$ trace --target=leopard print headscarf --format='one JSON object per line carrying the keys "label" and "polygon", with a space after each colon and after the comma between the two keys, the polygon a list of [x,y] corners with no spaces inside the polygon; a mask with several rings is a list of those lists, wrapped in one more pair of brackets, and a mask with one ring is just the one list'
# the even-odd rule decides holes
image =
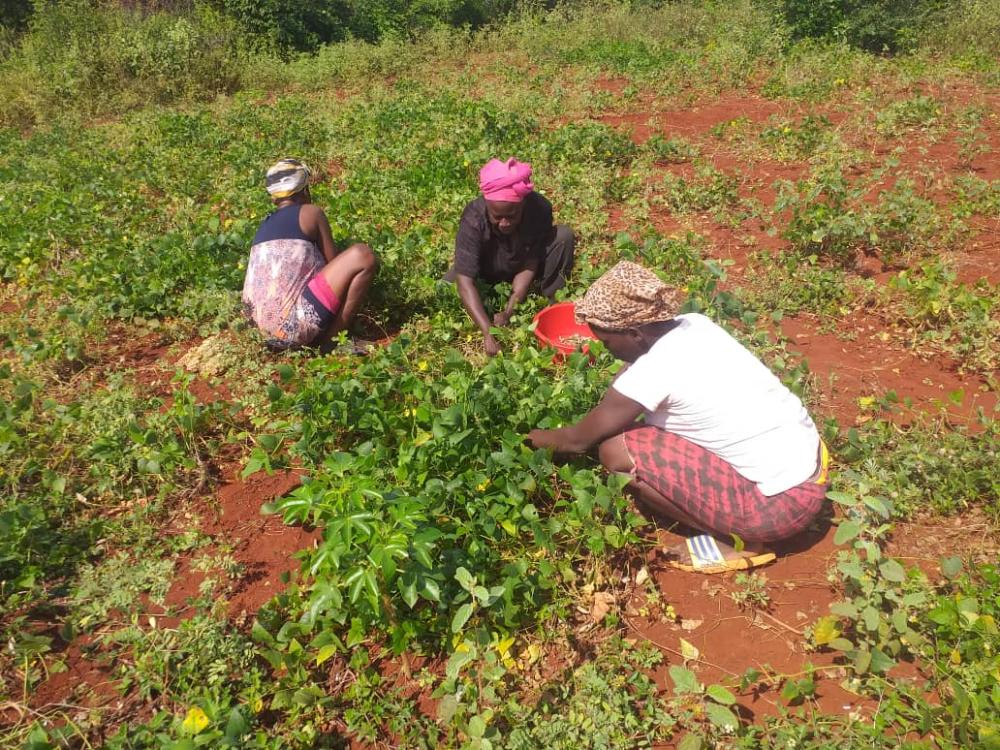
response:
{"label": "leopard print headscarf", "polygon": [[622,260],[591,285],[582,299],[576,303],[575,310],[577,322],[592,324],[604,329],[619,331],[637,327],[650,323],[666,321],[675,317],[680,307],[679,293],[668,286],[649,270],[637,264]]}

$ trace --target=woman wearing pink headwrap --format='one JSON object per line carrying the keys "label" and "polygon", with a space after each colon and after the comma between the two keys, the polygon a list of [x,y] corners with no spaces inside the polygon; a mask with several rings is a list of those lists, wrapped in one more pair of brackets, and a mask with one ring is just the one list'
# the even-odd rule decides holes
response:
{"label": "woman wearing pink headwrap", "polygon": [[[463,212],[456,241],[454,264],[445,278],[456,283],[463,305],[484,336],[484,350],[492,357],[500,351],[498,343],[489,331],[491,325],[502,327],[508,324],[516,305],[524,300],[533,284],[550,300],[564,284],[573,264],[575,240],[572,230],[566,225],[554,225],[551,203],[533,189],[531,165],[512,158],[505,162],[493,158],[480,171],[480,188],[482,195],[468,204]],[[476,285],[478,279],[488,284],[511,282],[512,291],[505,308],[489,318]]]}

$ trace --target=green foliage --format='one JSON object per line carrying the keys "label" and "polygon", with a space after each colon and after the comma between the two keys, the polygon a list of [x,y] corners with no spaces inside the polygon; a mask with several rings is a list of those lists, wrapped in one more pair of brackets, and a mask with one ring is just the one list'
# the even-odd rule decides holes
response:
{"label": "green foliage", "polygon": [[[249,105],[235,108],[220,122],[205,112],[137,115],[127,122],[127,134],[118,142],[115,133],[57,128],[18,142],[0,158],[0,219],[7,228],[0,240],[0,272],[5,278],[72,297],[77,315],[92,312],[126,318],[176,316],[229,319],[237,303],[232,293],[242,283],[244,254],[255,226],[247,217],[262,211],[259,176],[274,153],[310,148],[308,121],[303,121],[301,100],[290,100],[266,110]],[[228,162],[242,165],[237,189],[231,187],[224,199],[218,176]],[[244,139],[240,133],[253,128],[268,138],[268,144]],[[232,211],[237,219],[221,219]]]}
{"label": "green foliage", "polygon": [[1000,433],[995,419],[985,413],[976,429],[962,428],[945,429],[940,425],[925,420],[904,431],[884,422],[874,422],[863,431],[850,430],[838,452],[842,457],[855,463],[854,469],[868,486],[891,501],[897,515],[906,517],[928,507],[941,514],[959,513],[971,507],[980,507],[996,518],[1000,513],[1000,484],[993,467],[1000,449]]}
{"label": "green foliage", "polygon": [[547,159],[558,162],[572,161],[576,162],[581,160],[612,165],[622,165],[630,162],[638,149],[627,135],[615,129],[603,124],[589,122],[581,124],[570,123],[559,128],[547,136],[543,152]]}
{"label": "green foliage", "polygon": [[761,144],[767,148],[770,155],[781,161],[805,160],[813,156],[817,151],[830,145],[835,138],[829,119],[822,115],[818,116],[806,115],[797,122],[793,120],[778,121],[764,129],[760,135]]}
{"label": "green foliage", "polygon": [[[896,746],[902,736],[989,747],[996,715],[996,571],[948,558],[937,582],[886,555],[892,524],[916,512],[957,513],[974,506],[997,518],[997,427],[985,415],[976,432],[928,422],[904,428],[875,420],[831,442],[840,463],[838,541],[846,545],[830,577],[844,599],[809,630],[814,647],[839,649],[853,690],[880,697],[880,711],[865,723],[821,714],[812,702],[823,686],[811,667],[789,677],[748,670],[738,684],[704,685],[694,664],[670,663],[665,694],[658,694],[650,674],[660,654],[613,640],[591,652],[566,623],[584,582],[617,580],[620,556],[636,548],[638,523],[620,485],[584,456],[565,466],[523,444],[524,431],[578,417],[603,393],[614,370],[605,352],[556,366],[524,327],[540,300],[524,305],[498,359],[481,360],[453,288],[441,283],[461,207],[476,194],[476,170],[488,157],[515,155],[534,163],[537,183],[581,236],[579,264],[564,295],[573,298],[616,259],[638,259],[688,295],[685,305],[727,323],[798,394],[808,394],[810,370],[758,327],[759,316],[808,311],[833,317],[872,293],[844,271],[858,250],[907,261],[942,235],[939,213],[893,161],[867,181],[847,177],[853,162],[834,127],[805,108],[796,119],[726,120],[705,147],[748,146],[774,160],[812,160],[814,173],[782,188],[794,249],[772,259],[754,258],[750,290],[732,286],[704,237],[609,236],[607,206],[623,204],[638,224],[660,199],[677,211],[711,211],[728,220],[757,209],[739,201],[739,176],[700,166],[657,191],[650,162],[679,163],[700,158],[695,142],[655,136],[641,146],[594,116],[589,86],[608,71],[627,76],[626,93],[697,96],[769,77],[764,94],[809,98],[911,87],[924,58],[880,59],[837,43],[801,42],[781,53],[787,34],[757,2],[571,5],[515,19],[487,34],[432,28],[411,45],[401,38],[440,20],[472,20],[467,3],[291,5],[229,5],[244,27],[208,9],[174,15],[71,4],[51,8],[0,67],[3,122],[25,126],[63,106],[68,117],[25,134],[0,129],[0,273],[6,283],[0,397],[0,614],[3,623],[2,696],[12,705],[62,663],[60,639],[87,630],[87,654],[112,668],[134,717],[112,730],[108,712],[43,708],[44,724],[22,723],[0,737],[3,746],[212,747],[336,747],[351,742],[418,747],[637,747],[674,742],[681,747]],[[260,181],[264,167],[282,154],[298,154],[315,167],[314,197],[328,212],[338,242],[366,240],[384,263],[366,314],[377,323],[404,325],[392,345],[363,360],[286,354],[277,367],[257,352],[250,332],[235,335],[248,349],[226,361],[237,401],[201,404],[184,376],[158,397],[139,389],[99,334],[112,321],[133,336],[202,324],[202,334],[234,322],[247,244],[269,206]],[[316,524],[321,539],[246,635],[201,610],[221,594],[214,581],[245,571],[225,545],[206,547],[187,500],[210,495],[213,471],[241,449],[247,474],[291,465],[308,480],[268,508],[295,525]],[[927,262],[899,276],[881,309],[917,335],[915,346],[995,353],[995,288],[961,286],[946,266]],[[919,94],[896,104],[880,101],[873,122],[885,138],[941,127],[940,102]],[[208,578],[176,627],[143,607],[167,588],[180,552]],[[289,81],[309,95],[245,93],[204,106],[143,111],[87,128],[76,120],[154,102],[186,102],[248,82],[266,87]],[[952,217],[996,216],[995,185],[971,175],[955,179]],[[366,36],[391,35],[375,45],[352,40],[279,65],[268,49],[311,46],[358,21],[361,9],[373,19]],[[744,726],[736,700],[758,686],[779,693],[788,713]],[[971,110],[957,115],[967,162],[980,157],[985,119]],[[555,643],[583,662],[544,684],[533,681]],[[926,687],[886,676],[891,659],[922,658]],[[762,579],[741,577],[734,598],[749,608],[768,605]],[[389,662],[395,652],[431,660],[400,688]],[[992,47],[946,70],[990,70]],[[411,690],[414,684],[439,703],[437,717],[424,716]]]}
{"label": "green foliage", "polygon": [[958,282],[956,272],[938,259],[926,261],[916,268],[902,271],[890,280],[888,287],[895,297],[901,313],[900,319],[919,343],[938,346],[954,354],[963,367],[987,374],[995,372],[1000,361],[1000,318],[997,314],[1000,297],[996,287],[983,278],[971,287]]}
{"label": "green foliage", "polygon": [[868,182],[853,183],[845,176],[839,164],[831,163],[818,165],[809,177],[795,182],[781,181],[777,182],[778,196],[774,206],[777,212],[790,211],[791,215],[781,234],[799,251],[828,256],[842,263],[852,260],[857,252],[875,252],[891,263],[904,254],[911,254],[928,246],[931,239],[940,228],[941,221],[932,202],[919,194],[913,180],[904,176],[899,177],[891,189],[881,191],[874,205],[867,200],[868,193],[894,165],[891,161],[885,169],[872,176]]}
{"label": "green foliage", "polygon": [[273,504],[288,522],[307,523],[324,528],[323,542],[303,562],[313,583],[302,623],[303,636],[338,628],[350,647],[376,629],[387,633],[396,651],[405,649],[415,637],[449,638],[479,620],[505,631],[564,606],[553,595],[577,574],[574,569],[586,550],[599,555],[635,539],[632,527],[641,520],[627,512],[618,479],[605,479],[591,469],[568,466],[557,469],[543,452],[526,448],[522,437],[530,428],[567,421],[587,408],[607,381],[605,369],[586,366],[584,355],[574,355],[565,371],[554,370],[546,353],[539,353],[523,339],[517,352],[477,368],[453,348],[463,340],[457,331],[440,316],[426,337],[400,339],[359,366],[317,361],[296,393],[275,405],[293,418],[284,430],[292,450],[315,464],[317,471],[301,488]]}
{"label": "green foliage", "polygon": [[952,205],[952,212],[957,218],[966,219],[977,214],[993,218],[1000,218],[1000,180],[987,181],[973,174],[957,176],[954,181],[954,189],[955,201]]}
{"label": "green foliage", "polygon": [[66,574],[88,556],[108,522],[86,508],[114,507],[135,498],[164,493],[196,474],[198,444],[224,420],[222,405],[204,406],[197,403],[186,387],[175,392],[172,406],[161,410],[161,399],[138,400],[118,379],[111,379],[111,389],[67,406],[41,395],[36,384],[26,380],[13,384],[14,399],[6,403],[0,421],[3,495],[0,505],[0,608],[8,598],[42,585],[45,579]]}
{"label": "green foliage", "polygon": [[84,565],[79,572],[79,581],[70,598],[76,610],[74,619],[76,628],[86,631],[104,625],[111,611],[129,612],[138,601],[140,594],[148,594],[151,602],[161,605],[171,583],[175,563],[169,559],[147,559],[137,560],[125,553],[119,553],[95,565]]}
{"label": "green foliage", "polygon": [[875,116],[875,129],[880,135],[897,136],[910,129],[929,129],[937,123],[941,114],[941,107],[939,102],[931,96],[918,95],[908,99],[895,101],[877,112]]}
{"label": "green foliage", "polygon": [[24,29],[31,15],[33,8],[33,3],[29,0],[3,0],[0,3],[0,28],[5,28],[13,30],[20,31]]}
{"label": "green foliage", "polygon": [[286,0],[217,0],[218,6],[229,16],[237,20],[248,35],[264,42],[271,42],[280,49],[301,51],[314,50],[322,44],[340,41],[347,36],[351,5],[349,0]]}
{"label": "green foliage", "polygon": [[633,647],[618,641],[609,643],[597,656],[569,674],[566,680],[554,681],[534,708],[518,707],[506,718],[511,728],[509,735],[495,746],[515,750],[544,747],[556,750],[574,750],[578,748],[617,748],[621,750],[651,747],[671,734],[676,721],[659,697],[656,684],[640,670],[662,659],[660,652]]}
{"label": "green foliage", "polygon": [[712,212],[718,221],[726,220],[730,211],[739,203],[738,178],[716,169],[709,164],[697,166],[693,179],[669,173],[664,177],[663,186],[666,204],[673,210],[681,213],[694,212]]}
{"label": "green foliage", "polygon": [[996,624],[1000,579],[994,565],[981,566],[975,575],[964,575],[960,558],[947,558],[941,561],[942,580],[934,587],[918,570],[907,570],[896,560],[882,556],[880,541],[896,511],[889,499],[866,493],[878,487],[855,475],[848,477],[858,485],[861,495],[831,491],[830,497],[847,509],[834,541],[854,548],[838,555],[837,569],[845,584],[845,599],[831,605],[832,614],[819,620],[811,630],[815,644],[841,651],[854,674],[850,682],[854,687],[881,690],[886,681],[876,675],[887,672],[900,654],[920,657],[929,668],[936,693],[946,699],[939,704],[928,701],[926,689],[913,689],[903,682],[895,686],[888,708],[892,723],[908,725],[921,734],[941,738],[964,747],[990,747],[997,730],[996,717],[1000,699],[995,678],[1000,631]]}
{"label": "green foliage", "polygon": [[331,2],[316,0],[268,0],[264,3],[247,0],[215,0],[216,4],[229,16],[237,20],[251,37],[266,42],[270,42],[283,51],[315,51],[323,45],[342,41],[350,36],[371,43],[387,37],[410,37],[438,25],[476,27],[512,9],[515,3],[495,3],[482,0],[434,0],[430,2],[414,3],[397,0],[335,0]]}
{"label": "green foliage", "polygon": [[140,104],[163,103],[186,99],[212,99],[219,93],[234,91],[239,86],[246,44],[232,21],[202,5],[187,15],[142,12],[83,0],[48,0],[37,5],[29,31],[19,41],[17,49],[0,64],[0,90],[5,94],[0,113],[0,125],[31,125],[48,114],[67,107],[89,115],[125,109]]}
{"label": "green foliage", "polygon": [[658,134],[650,137],[643,145],[643,149],[651,155],[656,163],[681,163],[689,161],[700,155],[699,147],[680,137],[665,138]]}
{"label": "green foliage", "polygon": [[948,6],[940,0],[817,0],[778,0],[777,5],[794,38],[840,38],[855,46],[874,52],[909,50],[915,46],[921,32],[941,17],[941,11]]}
{"label": "green foliage", "polygon": [[925,583],[916,572],[909,576],[898,560],[883,556],[882,547],[891,528],[888,522],[895,510],[890,499],[877,495],[854,473],[846,476],[858,482],[856,492],[833,491],[828,496],[845,509],[845,515],[838,525],[834,540],[837,545],[848,545],[848,550],[838,553],[837,571],[844,585],[844,599],[831,605],[831,613],[851,623],[835,637],[817,638],[818,628],[813,630],[816,642],[842,652],[857,677],[872,673],[883,674],[893,667],[900,657],[910,653],[922,643],[922,637],[911,627],[910,618],[915,609],[926,602],[926,596],[921,590]]}
{"label": "green foliage", "polygon": [[753,263],[748,267],[747,279],[750,290],[749,298],[755,307],[771,311],[772,317],[797,314],[804,311],[819,315],[837,316],[852,299],[854,290],[843,269],[824,263],[816,254],[808,255],[793,251],[776,254],[761,252],[753,254]]}
{"label": "green foliage", "polygon": [[767,587],[767,577],[765,573],[748,573],[739,572],[734,577],[733,582],[736,588],[730,592],[730,598],[742,609],[756,610],[758,609],[765,610],[769,609],[771,602]]}
{"label": "green foliage", "polygon": [[406,35],[441,24],[456,26],[468,25],[477,26],[514,8],[515,1],[488,2],[490,0],[430,0],[426,2],[406,2],[402,0],[347,0],[348,23],[351,33],[359,38],[372,41],[385,36]]}
{"label": "green foliage", "polygon": [[952,583],[942,583],[923,623],[928,636],[922,656],[934,665],[942,681],[945,710],[939,714],[935,734],[953,739],[957,746],[991,748],[1000,738],[1000,690],[997,686],[996,670],[1000,668],[1000,631],[996,622],[1000,616],[1000,572],[995,565],[983,565],[974,573],[959,575],[960,569],[948,568],[948,559],[942,562],[942,572]]}

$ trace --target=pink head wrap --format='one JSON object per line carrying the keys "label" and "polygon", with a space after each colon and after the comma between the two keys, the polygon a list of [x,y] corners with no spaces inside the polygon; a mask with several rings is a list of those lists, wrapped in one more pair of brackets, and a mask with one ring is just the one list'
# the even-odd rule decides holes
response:
{"label": "pink head wrap", "polygon": [[491,159],[480,171],[480,189],[486,200],[520,203],[525,196],[532,192],[534,187],[530,180],[532,170],[530,164],[518,162],[515,158],[510,158],[506,163],[496,159]]}

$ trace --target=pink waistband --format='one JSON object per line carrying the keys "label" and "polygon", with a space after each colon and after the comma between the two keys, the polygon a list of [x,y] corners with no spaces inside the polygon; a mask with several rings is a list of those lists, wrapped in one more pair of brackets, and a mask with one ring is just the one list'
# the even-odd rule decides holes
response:
{"label": "pink waistband", "polygon": [[329,284],[322,274],[318,274],[312,278],[308,284],[309,289],[320,303],[334,314],[339,308],[340,302],[336,294],[331,288]]}

